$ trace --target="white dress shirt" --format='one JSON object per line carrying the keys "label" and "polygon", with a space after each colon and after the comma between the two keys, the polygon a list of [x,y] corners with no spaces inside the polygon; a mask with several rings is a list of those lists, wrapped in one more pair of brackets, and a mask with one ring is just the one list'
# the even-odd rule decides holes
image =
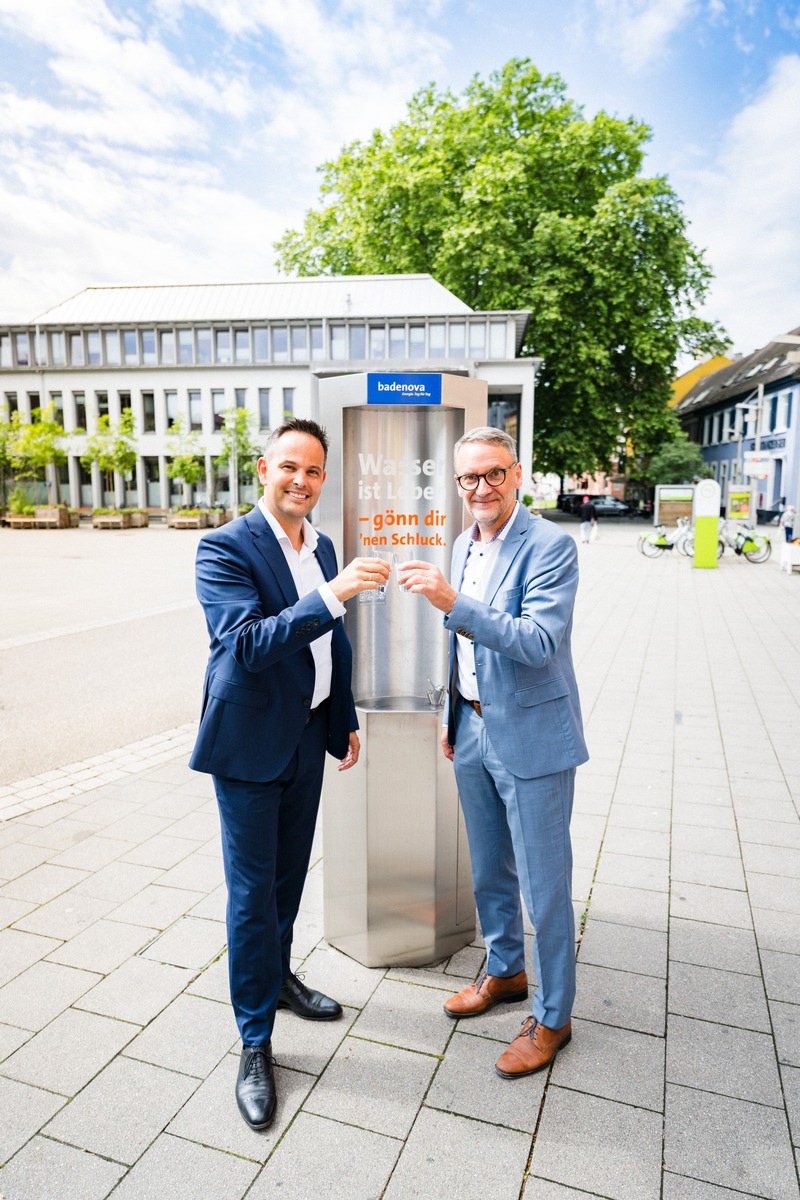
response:
{"label": "white dress shirt", "polygon": [[[275,516],[271,513],[262,496],[257,503],[283,552],[300,598],[317,589],[333,618],[344,616],[346,609],[336,598],[325,579],[315,553],[319,535],[307,519],[303,523],[303,543],[299,552],[295,550],[287,534]],[[310,708],[315,708],[331,695],[332,660],[331,649],[332,633],[328,632],[310,643],[315,669],[315,685]]]}
{"label": "white dress shirt", "polygon": [[[477,522],[473,527],[470,544],[460,588],[464,595],[483,601],[486,587],[499,554],[500,549],[519,507],[517,502],[509,517],[488,543],[478,540]],[[457,633],[456,639],[457,687],[462,697],[468,700],[480,701],[476,675],[473,640]]]}

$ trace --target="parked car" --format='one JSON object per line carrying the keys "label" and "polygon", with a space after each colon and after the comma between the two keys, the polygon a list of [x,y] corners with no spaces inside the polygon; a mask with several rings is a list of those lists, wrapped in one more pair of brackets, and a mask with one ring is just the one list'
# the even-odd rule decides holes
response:
{"label": "parked car", "polygon": [[591,498],[597,517],[617,517],[628,516],[631,511],[630,505],[610,495],[605,494],[597,496]]}

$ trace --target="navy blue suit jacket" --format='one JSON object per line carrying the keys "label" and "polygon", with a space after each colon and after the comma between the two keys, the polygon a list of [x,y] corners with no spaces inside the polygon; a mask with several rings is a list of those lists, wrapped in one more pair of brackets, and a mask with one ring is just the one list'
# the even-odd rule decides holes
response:
{"label": "navy blue suit jacket", "polygon": [[[203,608],[210,637],[210,655],[205,678],[199,732],[190,763],[193,769],[222,777],[263,783],[277,778],[287,766],[303,735],[314,689],[315,670],[309,643],[332,630],[332,677],[327,750],[338,759],[346,757],[350,732],[358,728],[351,688],[352,653],[341,618],[335,620],[316,589],[300,599],[282,549],[258,506],[249,514],[210,533],[199,541],[196,563],[197,594]],[[316,555],[326,581],[336,576],[337,566],[332,541],[320,533]]]}

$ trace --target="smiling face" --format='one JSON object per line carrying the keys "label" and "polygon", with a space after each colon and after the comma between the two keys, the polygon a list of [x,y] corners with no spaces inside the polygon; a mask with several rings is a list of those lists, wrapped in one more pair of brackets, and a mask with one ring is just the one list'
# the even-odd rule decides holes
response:
{"label": "smiling face", "polygon": [[509,516],[516,499],[515,493],[522,480],[522,464],[515,463],[510,452],[496,443],[464,442],[458,451],[455,467],[457,477],[467,474],[483,475],[497,467],[508,469],[505,479],[500,485],[490,486],[485,479],[481,479],[476,489],[470,493],[458,488],[468,511],[479,526],[483,540],[488,540]]}
{"label": "smiling face", "polygon": [[259,458],[257,466],[259,480],[264,489],[263,495],[267,507],[287,532],[296,531],[317,503],[325,477],[325,451],[319,439],[307,433],[291,431],[282,435],[271,449],[268,457]]}

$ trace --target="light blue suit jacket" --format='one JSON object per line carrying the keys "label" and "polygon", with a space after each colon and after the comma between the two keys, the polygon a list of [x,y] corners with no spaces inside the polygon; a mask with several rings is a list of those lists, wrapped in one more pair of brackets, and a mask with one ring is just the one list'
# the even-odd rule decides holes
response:
{"label": "light blue suit jacket", "polygon": [[[450,634],[450,675],[445,717],[450,743],[455,744],[454,705],[457,681],[455,665],[456,632],[473,640],[478,688],[487,734],[504,765],[518,778],[536,778],[576,766],[588,760],[570,644],[573,609],[578,581],[577,545],[553,523],[532,515],[521,505],[500,547],[482,602],[460,593],[444,623]],[[470,543],[469,533],[463,533],[454,544],[451,576],[454,587],[460,587]]]}

